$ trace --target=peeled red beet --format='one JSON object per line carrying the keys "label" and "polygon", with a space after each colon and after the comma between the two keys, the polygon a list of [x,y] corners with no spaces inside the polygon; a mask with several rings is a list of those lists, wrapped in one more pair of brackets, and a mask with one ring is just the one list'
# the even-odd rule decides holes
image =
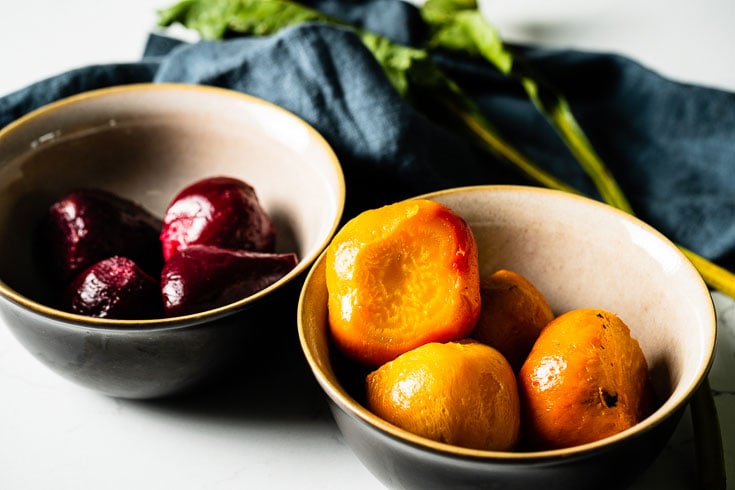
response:
{"label": "peeled red beet", "polygon": [[78,275],[66,290],[65,303],[66,309],[71,312],[94,317],[120,319],[148,319],[162,316],[162,303],[159,282],[139,268],[133,261],[124,257],[114,256],[96,263]]}
{"label": "peeled red beet", "polygon": [[160,236],[164,259],[168,260],[178,251],[190,245],[211,245],[229,249],[263,252],[272,252],[275,247],[275,228],[269,217],[260,204],[253,187],[238,179],[227,177],[211,177],[199,181],[183,189],[172,201],[164,216],[163,227]]}
{"label": "peeled red beet", "polygon": [[190,314],[225,305],[251,295],[275,282],[295,267],[297,263],[297,257],[294,253],[275,254],[226,249],[213,246],[191,245],[171,257],[164,266],[161,276],[161,288],[165,315],[169,317]]}
{"label": "peeled red beet", "polygon": [[100,189],[80,189],[65,196],[50,207],[40,228],[40,235],[37,248],[43,262],[48,267],[51,277],[65,286],[80,272],[98,261],[116,255],[128,257],[155,278],[159,275],[163,261],[158,238],[162,222],[137,203]]}

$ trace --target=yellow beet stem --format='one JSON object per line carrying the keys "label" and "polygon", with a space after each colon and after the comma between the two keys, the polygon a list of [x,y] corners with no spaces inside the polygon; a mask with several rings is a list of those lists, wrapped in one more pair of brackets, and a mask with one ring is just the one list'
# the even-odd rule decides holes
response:
{"label": "yellow beet stem", "polygon": [[577,190],[558,179],[529,160],[490,129],[490,125],[478,111],[470,111],[466,108],[462,110],[450,103],[446,103],[447,108],[461,120],[482,145],[485,149],[500,155],[533,180],[546,187],[576,194],[580,194]]}
{"label": "yellow beet stem", "polygon": [[709,286],[735,299],[735,274],[709,261],[683,246],[679,246],[680,250],[685,254],[695,267]]}
{"label": "yellow beet stem", "polygon": [[[560,101],[549,114],[556,130],[560,132],[569,149],[583,169],[592,180],[604,201],[628,213],[633,214],[632,207],[617,183],[614,177],[598,155],[578,125],[565,101]],[[529,92],[535,85],[529,86],[531,82],[527,79],[523,79],[523,84]]]}

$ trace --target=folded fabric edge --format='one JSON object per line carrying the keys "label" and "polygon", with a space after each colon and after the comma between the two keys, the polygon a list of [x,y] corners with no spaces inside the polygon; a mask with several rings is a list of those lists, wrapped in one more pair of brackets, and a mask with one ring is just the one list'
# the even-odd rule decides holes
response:
{"label": "folded fabric edge", "polygon": [[34,110],[63,98],[92,90],[114,86],[148,82],[152,81],[159,64],[157,60],[149,59],[138,62],[103,64],[80,67],[36,82],[0,98],[0,128]]}

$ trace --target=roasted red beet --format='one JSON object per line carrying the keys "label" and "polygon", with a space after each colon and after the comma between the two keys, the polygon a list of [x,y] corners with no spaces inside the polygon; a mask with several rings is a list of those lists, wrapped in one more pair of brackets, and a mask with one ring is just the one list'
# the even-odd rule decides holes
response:
{"label": "roasted red beet", "polygon": [[211,245],[229,249],[273,252],[275,245],[275,228],[269,217],[261,206],[253,188],[243,181],[228,177],[212,177],[197,182],[183,189],[174,199],[165,213],[162,231],[160,237],[165,261],[178,251],[190,245]]}
{"label": "roasted red beet", "polygon": [[50,207],[40,229],[38,251],[49,270],[51,277],[65,286],[80,272],[98,261],[116,255],[125,256],[136,262],[142,269],[155,277],[160,273],[163,261],[158,238],[162,222],[136,203],[103,190],[93,189],[81,189],[65,196]]}
{"label": "roasted red beet", "polygon": [[297,263],[296,254],[274,254],[237,250],[231,250],[213,246],[191,245],[172,256],[166,263],[161,274],[161,285],[165,315],[169,317],[190,314],[225,305],[246,297],[270,285],[294,268]]}
{"label": "roasted red beet", "polygon": [[160,317],[162,313],[162,300],[158,281],[143,271],[129,258],[114,256],[96,263],[78,275],[68,288],[65,299],[66,309],[71,312],[94,317],[121,319],[144,319]]}

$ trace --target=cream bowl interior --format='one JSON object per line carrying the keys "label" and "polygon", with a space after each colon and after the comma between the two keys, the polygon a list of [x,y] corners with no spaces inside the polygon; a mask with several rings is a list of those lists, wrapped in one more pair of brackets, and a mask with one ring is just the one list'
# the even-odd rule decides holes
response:
{"label": "cream bowl interior", "polygon": [[[381,420],[360,404],[362,385],[358,373],[357,390],[347,381],[355,373],[346,373],[344,362],[339,362],[329,338],[323,254],[312,268],[301,292],[298,315],[300,340],[310,367],[330,399],[335,416],[353,449],[373,473],[385,482],[419,481],[428,486],[441,477],[473,489],[473,476],[493,477],[501,488],[588,488],[618,476],[597,474],[594,465],[605,454],[617,446],[621,452],[635,453],[622,443],[638,440],[633,447],[658,447],[649,440],[654,434],[659,439],[666,439],[675,425],[670,419],[680,416],[689,397],[703,380],[711,364],[715,340],[715,316],[710,294],[698,273],[680,251],[661,234],[635,218],[593,200],[538,188],[507,186],[481,186],[442,191],[423,196],[450,206],[470,224],[478,243],[481,274],[486,275],[500,268],[512,269],[528,277],[547,298],[556,314],[575,308],[586,307],[604,308],[619,315],[630,327],[646,355],[660,405],[655,413],[633,428],[600,441],[561,450],[529,452],[498,452],[467,449],[431,441],[407,432]],[[381,447],[402,463],[379,464]],[[556,465],[572,468],[565,473],[553,471]],[[424,470],[410,470],[417,465],[425,465]],[[615,468],[624,474],[635,470]],[[430,476],[422,480],[421,471]]]}
{"label": "cream bowl interior", "polygon": [[300,119],[280,108],[254,97],[218,88],[172,84],[143,84],[104,89],[69,98],[38,110],[0,131],[0,293],[18,302],[42,310],[49,293],[42,271],[38,270],[32,252],[34,228],[49,205],[71,189],[82,187],[102,188],[138,202],[160,218],[177,192],[197,180],[208,176],[225,175],[240,178],[251,184],[277,227],[277,251],[296,252],[300,260],[296,268],[277,283],[246,300],[250,302],[303,272],[313,261],[332,235],[341,217],[345,198],[343,177],[337,158],[322,137]]}

